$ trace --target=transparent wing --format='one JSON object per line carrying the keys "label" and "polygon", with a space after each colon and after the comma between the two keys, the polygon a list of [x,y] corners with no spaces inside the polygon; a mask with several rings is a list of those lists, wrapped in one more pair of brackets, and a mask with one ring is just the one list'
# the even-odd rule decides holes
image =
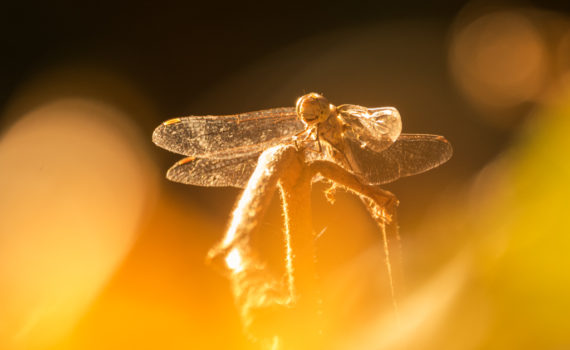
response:
{"label": "transparent wing", "polygon": [[223,116],[192,116],[172,119],[165,122],[155,129],[153,135],[153,142],[158,146],[173,152],[188,156],[203,157],[229,158],[250,153],[254,153],[289,140],[305,128],[302,122],[297,116],[294,108],[276,108],[240,114]]}
{"label": "transparent wing", "polygon": [[356,105],[342,105],[337,108],[340,118],[344,121],[346,128],[344,135],[345,138],[358,142],[362,148],[367,147],[377,152],[380,152],[389,147],[400,135],[402,126],[400,114],[395,108],[391,107],[369,108]]}
{"label": "transparent wing", "polygon": [[190,157],[183,159],[172,166],[167,173],[167,178],[172,181],[198,186],[219,187],[245,187],[257,164],[259,153],[251,153],[232,158],[200,158]]}
{"label": "transparent wing", "polygon": [[394,181],[402,177],[414,175],[427,171],[440,165],[450,159],[453,152],[450,144],[444,137],[436,135],[420,134],[401,134],[399,138],[390,146],[381,152],[376,151],[370,147],[362,147],[360,143],[351,139],[346,140],[348,148],[347,157],[348,162],[353,171],[359,175],[370,184],[382,184]]}

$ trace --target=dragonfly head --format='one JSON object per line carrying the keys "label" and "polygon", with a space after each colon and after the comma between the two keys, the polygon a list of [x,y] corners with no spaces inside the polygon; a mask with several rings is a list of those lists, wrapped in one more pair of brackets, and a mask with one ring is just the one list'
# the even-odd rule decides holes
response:
{"label": "dragonfly head", "polygon": [[315,93],[310,93],[305,95],[304,95],[297,100],[296,109],[297,114],[306,125],[315,125],[328,119],[330,115],[334,112],[335,108],[326,98],[319,94]]}

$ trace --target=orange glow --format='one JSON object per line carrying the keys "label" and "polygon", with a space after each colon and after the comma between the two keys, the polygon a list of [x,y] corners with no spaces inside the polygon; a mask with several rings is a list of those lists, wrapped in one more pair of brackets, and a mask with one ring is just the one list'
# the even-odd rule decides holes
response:
{"label": "orange glow", "polygon": [[180,118],[173,118],[168,120],[164,122],[163,121],[163,125],[167,125],[174,124],[180,122]]}
{"label": "orange glow", "polygon": [[176,164],[181,165],[187,163],[188,163],[195,160],[197,158],[193,157],[188,157],[184,158],[177,162]]}
{"label": "orange glow", "polygon": [[543,87],[547,72],[548,54],[543,40],[534,23],[524,14],[514,11],[504,11],[486,14],[458,28],[453,35],[450,51],[450,61],[453,73],[459,85],[465,94],[476,103],[492,107],[510,107],[536,98]]}
{"label": "orange glow", "polygon": [[[148,96],[131,99],[132,86],[72,68],[74,80],[60,84],[50,80],[15,96],[0,119],[0,350],[201,349],[261,350],[318,349],[344,350],[361,349],[419,350],[462,349],[565,349],[569,343],[567,316],[570,312],[570,239],[567,222],[570,170],[567,153],[570,147],[570,17],[559,12],[560,22],[549,22],[551,13],[525,8],[478,14],[468,7],[450,28],[442,18],[394,20],[351,24],[281,47],[242,64],[195,90],[174,95],[158,86],[172,78],[160,71],[135,78]],[[283,105],[293,97],[305,91],[320,91],[339,102],[398,106],[404,121],[403,132],[428,131],[447,135],[458,151],[448,164],[429,173],[382,186],[400,199],[396,220],[402,233],[401,241],[389,225],[379,227],[356,196],[339,189],[333,205],[325,198],[330,183],[314,183],[309,207],[300,206],[310,215],[316,233],[314,261],[319,287],[318,314],[296,310],[295,283],[299,281],[291,258],[303,249],[291,249],[291,238],[283,234],[284,213],[276,194],[265,216],[244,240],[231,216],[241,189],[201,188],[168,182],[164,173],[178,157],[152,146],[150,129],[172,115],[246,111]],[[512,108],[517,119],[529,121],[521,128],[498,132],[477,118],[492,118],[492,123],[505,121]],[[221,250],[215,265],[204,262],[210,248],[218,242]],[[252,342],[250,329],[267,338]],[[374,216],[392,219],[379,209]],[[556,107],[545,91],[557,96]],[[247,206],[235,216],[248,216]],[[449,82],[448,67],[457,86]],[[310,327],[323,321],[317,332]],[[134,67],[125,75],[138,75]],[[392,301],[397,301],[398,318]]]}
{"label": "orange glow", "polygon": [[[404,348],[421,349],[423,340],[429,337],[433,332],[437,332],[439,324],[443,321],[452,304],[464,287],[470,257],[464,253],[460,253],[448,263],[429,280],[406,298],[400,306],[399,320],[395,320],[390,313],[379,313],[372,318],[369,323],[342,338],[337,349],[393,349]],[[381,254],[378,248],[368,250],[362,257],[350,263],[343,272],[343,274],[355,274],[355,270],[367,269],[366,265],[377,259],[374,255]],[[336,276],[342,278],[347,276]]]}
{"label": "orange glow", "polygon": [[225,261],[227,265],[234,273],[238,273],[242,271],[244,267],[241,255],[238,249],[237,248],[233,248],[228,254],[225,259]]}
{"label": "orange glow", "polygon": [[156,170],[135,147],[140,141],[129,135],[132,131],[119,124],[126,116],[102,103],[80,99],[61,99],[31,110],[2,135],[0,142],[0,253],[0,284],[2,288],[0,303],[0,317],[2,324],[0,335],[0,348],[44,348],[58,341],[69,332],[127,254],[136,238],[136,230],[145,208],[155,188]]}

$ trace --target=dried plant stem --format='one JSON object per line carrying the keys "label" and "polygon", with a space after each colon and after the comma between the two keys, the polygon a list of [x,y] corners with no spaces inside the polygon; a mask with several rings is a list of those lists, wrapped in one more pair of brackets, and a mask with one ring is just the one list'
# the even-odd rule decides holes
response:
{"label": "dried plant stem", "polygon": [[[394,249],[390,249],[391,244],[387,233],[386,226],[392,227],[395,234],[397,251],[400,252],[400,239],[395,215],[398,202],[395,196],[390,192],[382,189],[378,187],[364,184],[359,180],[357,176],[347,171],[341,167],[333,163],[324,161],[316,161],[310,164],[313,172],[331,180],[336,184],[341,186],[359,196],[369,212],[376,222],[381,230],[387,271],[392,299],[396,319],[399,320],[399,313],[397,299],[397,294],[395,290],[396,280],[394,270],[401,270],[401,259],[392,259],[390,253]],[[394,262],[398,262],[398,269],[393,268]]]}
{"label": "dried plant stem", "polygon": [[304,348],[312,350],[322,330],[322,315],[320,293],[315,266],[315,236],[312,225],[311,202],[311,188],[313,175],[311,170],[304,163],[304,159],[299,151],[298,162],[288,170],[290,176],[283,176],[280,181],[283,207],[285,215],[285,235],[287,246],[286,265],[290,291],[294,298],[295,318],[288,328],[288,334],[284,334],[284,344],[296,349]]}
{"label": "dried plant stem", "polygon": [[[230,269],[230,282],[247,331],[257,339],[263,339],[267,347],[273,347],[278,343],[285,349],[312,349],[316,347],[322,327],[321,302],[315,264],[315,237],[312,226],[311,211],[311,187],[313,179],[318,173],[359,196],[380,227],[383,236],[387,267],[394,304],[397,309],[386,223],[391,223],[398,231],[393,219],[397,201],[391,193],[374,186],[363,184],[356,175],[331,162],[321,161],[308,162],[304,156],[305,152],[292,145],[280,145],[264,151],[260,157],[256,168],[238,202],[233,212],[231,222],[223,240],[208,253],[209,260],[223,260]],[[265,265],[251,249],[249,238],[263,219],[272,197],[279,186],[285,219],[286,277],[285,285],[268,271]],[[227,262],[229,257],[235,260]]]}
{"label": "dried plant stem", "polygon": [[287,313],[292,303],[292,296],[284,291],[282,282],[269,273],[264,263],[257,258],[249,243],[249,238],[262,220],[278,185],[279,177],[297,161],[297,150],[291,146],[277,146],[264,151],[260,156],[257,166],[233,211],[231,222],[222,241],[210,250],[208,254],[208,260],[222,266],[223,271],[228,272],[227,259],[233,253],[237,258],[236,265],[230,268],[229,277],[236,302],[239,308],[246,332],[256,340],[262,339],[271,342],[277,336],[276,332],[283,327],[282,321],[287,317],[277,317],[283,313]]}
{"label": "dried plant stem", "polygon": [[[388,220],[384,212],[384,208],[380,208],[375,202],[371,201],[368,197],[360,196],[367,209],[376,222],[380,229],[382,236],[384,253],[388,276],[390,283],[390,289],[395,316],[397,322],[400,323],[400,317],[398,303],[398,295],[395,289],[397,285],[402,285],[394,281],[402,279],[400,278],[396,279],[396,275],[401,275],[401,254],[399,254],[401,251],[400,239],[398,231],[397,222],[395,219],[395,212],[390,215],[390,219]],[[394,237],[396,242],[388,235],[388,226],[394,231]],[[397,260],[393,255],[392,253],[397,253]]]}
{"label": "dried plant stem", "polygon": [[296,149],[292,146],[276,146],[265,151],[260,155],[257,166],[232,213],[232,218],[228,229],[222,241],[208,252],[208,259],[214,259],[218,257],[225,257],[229,250],[242,241],[247,242],[251,234],[258,226],[265,214],[277,187],[278,180],[296,159]]}
{"label": "dried plant stem", "polygon": [[[272,339],[278,336],[282,345],[286,348],[297,348],[301,344],[307,345],[306,339],[314,339],[318,331],[318,290],[316,280],[314,261],[314,237],[312,228],[310,196],[312,173],[307,167],[301,152],[293,146],[279,146],[266,150],[260,157],[256,169],[235,207],[230,225],[223,240],[209,252],[209,259],[214,260],[225,259],[231,252],[236,252],[240,258],[239,267],[231,271],[230,278],[236,302],[240,308],[245,327],[255,338]],[[256,256],[249,245],[249,236],[258,226],[279,183],[285,216],[286,266],[286,292],[282,283],[267,271],[266,267]]]}

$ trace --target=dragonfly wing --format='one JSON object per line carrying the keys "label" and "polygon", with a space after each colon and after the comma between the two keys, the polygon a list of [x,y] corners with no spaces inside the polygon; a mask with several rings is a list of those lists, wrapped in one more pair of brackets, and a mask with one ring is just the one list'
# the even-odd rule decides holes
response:
{"label": "dragonfly wing", "polygon": [[297,116],[294,108],[277,108],[241,114],[222,116],[192,116],[172,119],[161,124],[153,133],[153,142],[158,146],[173,152],[189,156],[227,158],[242,154],[257,152],[290,139],[304,129],[304,124]]}
{"label": "dragonfly wing", "polygon": [[246,185],[257,164],[259,153],[253,153],[232,158],[200,158],[190,157],[183,159],[172,166],[167,173],[167,178],[172,181],[198,186],[217,187],[235,187],[244,188]]}
{"label": "dragonfly wing", "polygon": [[347,143],[352,155],[348,160],[353,170],[366,180],[368,183],[377,185],[394,181],[402,177],[418,174],[434,168],[449,160],[453,152],[450,144],[444,137],[436,135],[420,134],[401,134],[399,138],[390,146],[381,152],[377,152],[373,149],[369,147],[363,147],[357,142],[353,140],[347,139]]}
{"label": "dragonfly wing", "polygon": [[400,114],[395,108],[391,107],[369,108],[356,105],[342,105],[337,108],[340,117],[348,126],[345,131],[345,137],[358,141],[362,147],[368,147],[377,152],[382,151],[391,145],[400,135],[402,126]]}

